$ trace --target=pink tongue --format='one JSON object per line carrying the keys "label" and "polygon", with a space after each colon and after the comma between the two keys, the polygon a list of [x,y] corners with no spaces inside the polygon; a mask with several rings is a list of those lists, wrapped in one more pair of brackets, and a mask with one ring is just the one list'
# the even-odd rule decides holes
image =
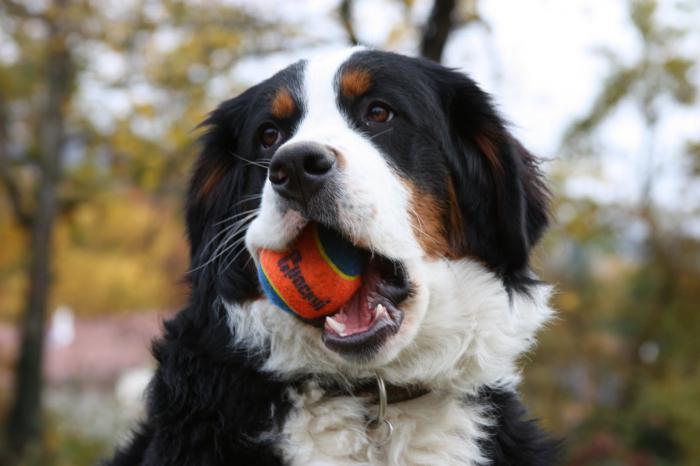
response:
{"label": "pink tongue", "polygon": [[345,333],[350,335],[368,330],[374,319],[374,312],[367,304],[368,281],[371,282],[371,280],[365,280],[362,286],[344,306],[332,318],[345,325]]}

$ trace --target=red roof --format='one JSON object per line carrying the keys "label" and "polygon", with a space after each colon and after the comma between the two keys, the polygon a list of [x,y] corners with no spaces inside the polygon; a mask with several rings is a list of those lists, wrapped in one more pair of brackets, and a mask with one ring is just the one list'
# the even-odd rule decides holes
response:
{"label": "red roof", "polygon": [[[60,343],[53,338],[46,338],[44,372],[48,383],[80,382],[113,384],[119,376],[130,369],[153,365],[150,349],[151,341],[162,333],[162,321],[171,314],[165,312],[148,312],[86,318],[69,319],[69,338],[63,338]],[[0,381],[4,386],[9,380],[8,370],[12,369],[17,349],[17,333],[15,328],[6,324],[0,324],[0,372]],[[48,324],[52,327],[52,319]]]}

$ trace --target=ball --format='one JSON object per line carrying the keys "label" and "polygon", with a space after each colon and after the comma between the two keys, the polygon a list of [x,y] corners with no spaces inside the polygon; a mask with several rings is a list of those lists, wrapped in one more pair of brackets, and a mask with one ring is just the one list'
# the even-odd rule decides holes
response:
{"label": "ball", "polygon": [[264,249],[259,252],[258,275],[264,292],[270,301],[285,311],[310,319],[332,314],[345,304],[361,286],[363,271],[367,261],[366,253],[352,244],[335,231],[312,222],[301,233],[293,245],[286,251],[282,252]]}

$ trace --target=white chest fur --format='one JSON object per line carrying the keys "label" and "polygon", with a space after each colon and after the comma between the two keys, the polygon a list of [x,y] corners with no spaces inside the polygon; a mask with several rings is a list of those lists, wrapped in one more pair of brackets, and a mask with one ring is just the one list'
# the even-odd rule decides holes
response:
{"label": "white chest fur", "polygon": [[375,413],[376,407],[359,398],[343,397],[323,398],[323,392],[317,388],[310,388],[301,393],[295,392],[292,396],[293,408],[283,427],[283,441],[281,448],[284,459],[289,465],[406,465],[478,465],[486,463],[479,446],[479,440],[483,438],[489,421],[484,408],[475,403],[464,402],[452,396],[431,393],[410,401],[388,405],[387,417],[395,428],[389,442],[381,447],[372,446],[366,435],[365,424]]}

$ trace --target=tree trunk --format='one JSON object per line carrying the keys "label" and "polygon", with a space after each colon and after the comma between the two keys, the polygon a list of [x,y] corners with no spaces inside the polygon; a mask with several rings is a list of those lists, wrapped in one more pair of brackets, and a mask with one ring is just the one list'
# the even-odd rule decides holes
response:
{"label": "tree trunk", "polygon": [[21,452],[27,444],[39,440],[41,431],[41,410],[42,364],[44,325],[50,282],[50,266],[52,229],[56,213],[56,203],[55,186],[43,182],[38,194],[39,198],[31,233],[29,282],[25,313],[23,317],[21,345],[15,375],[15,394],[14,403],[9,418],[8,434],[9,444],[17,454]]}
{"label": "tree trunk", "polygon": [[425,26],[420,46],[421,56],[437,62],[441,61],[444,48],[450,33],[454,24],[453,14],[456,4],[456,0],[435,0],[433,6],[430,16]]}
{"label": "tree trunk", "polygon": [[351,45],[355,45],[359,44],[359,40],[356,34],[353,22],[352,17],[353,0],[342,0],[339,8],[339,12],[342,25],[346,33],[348,40]]}
{"label": "tree trunk", "polygon": [[[31,223],[30,262],[28,273],[28,286],[25,312],[23,317],[21,341],[15,375],[14,401],[8,418],[7,433],[8,445],[18,457],[29,444],[38,442],[41,437],[41,406],[43,349],[45,320],[51,281],[51,260],[53,229],[58,210],[57,190],[61,177],[62,155],[65,138],[65,115],[72,85],[72,64],[65,40],[66,33],[57,16],[46,23],[50,31],[46,41],[46,92],[38,128],[40,180],[35,191],[36,203]],[[53,11],[60,16],[62,3],[58,1]]]}

